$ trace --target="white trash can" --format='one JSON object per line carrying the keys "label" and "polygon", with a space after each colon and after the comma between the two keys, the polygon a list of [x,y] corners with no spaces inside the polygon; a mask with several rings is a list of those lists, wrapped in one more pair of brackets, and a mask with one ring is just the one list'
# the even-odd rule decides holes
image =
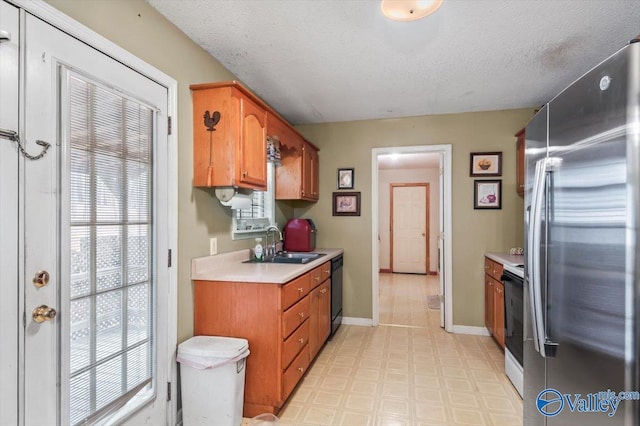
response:
{"label": "white trash can", "polygon": [[242,422],[246,356],[250,355],[247,339],[212,336],[195,336],[178,345],[177,360],[180,364],[182,400],[182,417],[184,426],[198,425],[239,426]]}

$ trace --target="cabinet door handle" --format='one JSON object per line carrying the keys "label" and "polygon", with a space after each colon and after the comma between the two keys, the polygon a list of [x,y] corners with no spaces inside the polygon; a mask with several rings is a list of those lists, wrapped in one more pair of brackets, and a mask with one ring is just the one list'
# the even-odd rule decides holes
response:
{"label": "cabinet door handle", "polygon": [[298,312],[299,317],[302,319],[303,319],[305,315],[304,312],[300,312],[299,314]]}
{"label": "cabinet door handle", "polygon": [[299,287],[298,290],[300,293],[303,293],[304,289],[303,287]]}
{"label": "cabinet door handle", "polygon": [[319,281],[320,279],[320,277],[319,276],[315,276],[314,279],[315,281]]}
{"label": "cabinet door handle", "polygon": [[243,171],[242,174],[243,177],[247,177],[248,173],[248,171]]}
{"label": "cabinet door handle", "polygon": [[298,340],[301,345],[304,344],[304,338],[299,338]]}
{"label": "cabinet door handle", "polygon": [[304,368],[302,367],[298,367],[298,371],[302,373],[304,372]]}
{"label": "cabinet door handle", "polygon": [[322,289],[320,292],[320,293],[325,294],[327,291],[327,289]]}

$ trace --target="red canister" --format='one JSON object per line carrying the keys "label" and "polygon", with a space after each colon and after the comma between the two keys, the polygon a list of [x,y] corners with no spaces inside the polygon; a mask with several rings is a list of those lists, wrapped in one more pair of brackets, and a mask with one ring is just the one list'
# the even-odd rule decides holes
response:
{"label": "red canister", "polygon": [[309,252],[315,250],[317,229],[311,219],[293,218],[288,220],[284,228],[284,246],[286,251],[299,252]]}

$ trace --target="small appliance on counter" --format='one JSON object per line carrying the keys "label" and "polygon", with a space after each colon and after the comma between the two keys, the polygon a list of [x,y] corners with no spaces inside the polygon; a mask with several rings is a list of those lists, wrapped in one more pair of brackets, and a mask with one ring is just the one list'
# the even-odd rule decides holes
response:
{"label": "small appliance on counter", "polygon": [[311,219],[294,218],[288,220],[284,228],[284,248],[286,251],[299,252],[309,252],[314,250],[316,245],[316,238],[317,230],[314,223]]}

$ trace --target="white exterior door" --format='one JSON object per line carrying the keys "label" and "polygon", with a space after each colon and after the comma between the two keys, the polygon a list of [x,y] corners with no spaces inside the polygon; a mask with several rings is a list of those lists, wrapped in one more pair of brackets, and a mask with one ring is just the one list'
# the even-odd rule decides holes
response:
{"label": "white exterior door", "polygon": [[[18,261],[18,196],[19,158],[17,148],[6,136],[0,140],[0,326],[0,425],[12,425],[18,423],[18,385],[19,357],[18,353],[19,309],[20,298],[18,283],[19,266]],[[18,9],[4,2],[0,3],[0,130],[16,130],[18,125],[18,69],[19,47],[18,43],[19,13]]]}
{"label": "white exterior door", "polygon": [[392,272],[397,273],[411,273],[426,274],[428,261],[427,248],[429,239],[428,232],[428,184],[392,184],[391,206],[392,212]]}
{"label": "white exterior door", "polygon": [[[0,129],[8,128],[18,132],[27,152],[34,155],[42,151],[37,139],[52,144],[44,157],[31,161],[18,153],[17,144],[0,138],[0,213],[1,283],[0,424],[46,425],[92,423],[97,422],[159,425],[168,423],[167,387],[172,366],[169,315],[168,214],[167,89],[48,24],[2,1],[0,7],[0,37],[10,32],[13,40],[0,43]],[[43,286],[34,285],[43,270],[48,276]],[[18,34],[24,34],[19,50]]]}

